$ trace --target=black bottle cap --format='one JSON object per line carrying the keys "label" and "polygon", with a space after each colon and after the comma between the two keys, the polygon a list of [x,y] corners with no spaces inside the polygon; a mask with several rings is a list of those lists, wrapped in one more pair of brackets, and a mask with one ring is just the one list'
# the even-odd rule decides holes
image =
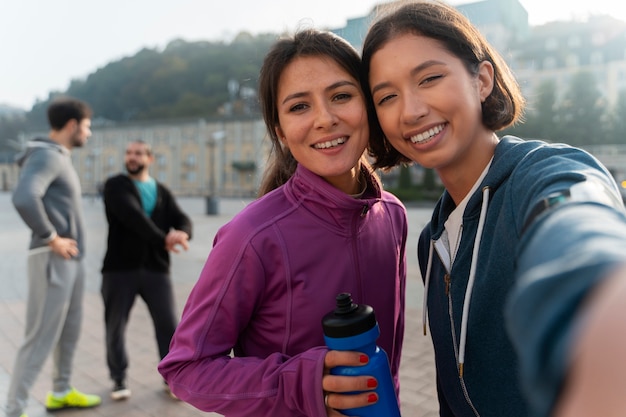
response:
{"label": "black bottle cap", "polygon": [[338,338],[350,337],[364,333],[375,327],[377,323],[374,311],[371,306],[363,304],[359,305],[354,303],[350,293],[340,293],[336,298],[336,308],[332,311],[324,316],[322,322],[324,334],[329,337]]}

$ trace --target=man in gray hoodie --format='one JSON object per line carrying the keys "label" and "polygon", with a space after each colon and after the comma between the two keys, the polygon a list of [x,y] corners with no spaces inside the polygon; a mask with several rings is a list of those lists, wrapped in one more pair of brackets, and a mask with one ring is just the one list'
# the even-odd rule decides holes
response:
{"label": "man in gray hoodie", "polygon": [[71,162],[71,149],[84,145],[91,134],[90,128],[92,111],[86,103],[72,98],[60,98],[50,103],[47,112],[50,129],[49,138],[37,138],[29,142],[27,148],[18,158],[20,177],[13,195],[12,201],[20,216],[31,230],[31,239],[27,261],[28,289],[25,336],[17,354],[9,388],[6,411],[6,417],[26,417],[25,410],[30,390],[46,359],[53,350],[53,389],[47,396],[45,405],[49,412],[67,408],[86,408],[101,404],[101,397],[81,393],[70,385],[71,369],[76,346],[80,333],[85,274],[84,255],[84,229],[79,178]]}

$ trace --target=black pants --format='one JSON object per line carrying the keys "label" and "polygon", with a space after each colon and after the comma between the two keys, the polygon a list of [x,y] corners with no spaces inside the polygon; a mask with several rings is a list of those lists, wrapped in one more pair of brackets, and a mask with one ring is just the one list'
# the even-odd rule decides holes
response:
{"label": "black pants", "polygon": [[115,381],[125,380],[126,376],[126,370],[128,366],[128,357],[125,345],[125,333],[130,313],[137,295],[141,296],[148,308],[152,319],[159,353],[162,360],[169,352],[169,345],[178,321],[175,306],[172,284],[168,273],[155,272],[139,269],[140,270],[108,272],[103,274],[101,290],[105,309],[104,313],[105,317],[107,361],[111,378]]}

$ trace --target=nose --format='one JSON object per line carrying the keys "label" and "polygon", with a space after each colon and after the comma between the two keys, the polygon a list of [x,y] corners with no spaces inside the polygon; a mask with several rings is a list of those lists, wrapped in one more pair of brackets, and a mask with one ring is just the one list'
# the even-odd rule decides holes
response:
{"label": "nose", "polygon": [[327,103],[319,103],[317,106],[314,125],[316,129],[317,128],[325,129],[337,124],[338,119],[336,115],[333,111],[331,106]]}
{"label": "nose", "polygon": [[411,124],[416,123],[420,119],[428,114],[428,107],[425,102],[415,95],[411,94],[405,94],[402,101],[402,106],[401,121],[405,124]]}

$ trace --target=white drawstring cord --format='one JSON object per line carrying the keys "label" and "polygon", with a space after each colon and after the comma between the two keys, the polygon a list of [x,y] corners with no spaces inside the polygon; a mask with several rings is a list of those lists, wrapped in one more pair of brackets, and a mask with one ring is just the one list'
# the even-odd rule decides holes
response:
{"label": "white drawstring cord", "polygon": [[470,302],[476,273],[480,243],[485,221],[489,199],[489,187],[487,186],[483,188],[483,198],[480,216],[476,235],[473,250],[469,276],[463,306],[459,352],[459,376],[463,378],[463,371],[465,359],[465,350],[467,334],[467,326]]}
{"label": "white drawstring cord", "polygon": [[426,335],[427,333],[426,328],[427,330],[427,321],[428,317],[427,312],[427,306],[429,283],[430,279],[431,271],[432,258],[434,250],[434,240],[430,240],[429,251],[425,281],[424,287],[423,302],[422,306],[423,310],[423,334]]}

